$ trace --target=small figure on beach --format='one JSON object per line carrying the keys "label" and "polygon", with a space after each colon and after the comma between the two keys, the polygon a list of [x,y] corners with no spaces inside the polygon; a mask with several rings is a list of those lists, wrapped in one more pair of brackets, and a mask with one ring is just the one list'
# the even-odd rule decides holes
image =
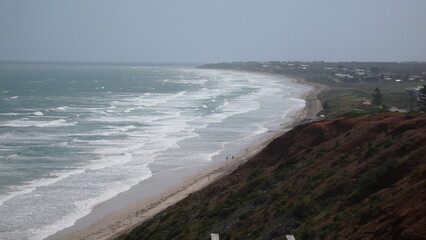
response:
{"label": "small figure on beach", "polygon": [[232,159],[234,159],[234,156],[232,156]]}
{"label": "small figure on beach", "polygon": [[226,160],[228,160],[228,157],[226,157]]}

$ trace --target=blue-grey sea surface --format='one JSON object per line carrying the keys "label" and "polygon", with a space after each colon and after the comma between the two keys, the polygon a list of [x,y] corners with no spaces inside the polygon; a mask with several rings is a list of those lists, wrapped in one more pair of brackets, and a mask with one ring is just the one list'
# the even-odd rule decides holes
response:
{"label": "blue-grey sea surface", "polygon": [[190,166],[211,164],[212,157],[220,153],[225,144],[266,132],[270,123],[289,121],[292,115],[303,108],[305,103],[300,96],[310,88],[276,77],[240,72],[213,70],[201,70],[192,67],[121,65],[16,63],[0,63],[0,238],[5,240],[42,239],[73,224],[75,220],[87,214],[93,206],[114,196],[158,172]]}

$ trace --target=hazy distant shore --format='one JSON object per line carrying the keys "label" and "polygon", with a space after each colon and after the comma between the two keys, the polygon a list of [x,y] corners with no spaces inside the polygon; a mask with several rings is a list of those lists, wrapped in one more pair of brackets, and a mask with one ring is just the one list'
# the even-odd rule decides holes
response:
{"label": "hazy distant shore", "polygon": [[[77,221],[75,225],[52,236],[46,239],[61,239],[65,240],[76,239],[111,239],[129,231],[144,221],[152,217],[163,210],[181,200],[190,194],[207,186],[211,183],[225,175],[229,174],[241,164],[260,151],[271,141],[288,130],[295,124],[305,119],[315,119],[318,112],[321,111],[321,103],[317,99],[317,95],[323,91],[326,87],[322,85],[309,83],[300,78],[295,78],[290,76],[274,75],[270,75],[274,77],[282,77],[286,79],[292,80],[300,84],[308,85],[313,88],[301,97],[306,100],[305,107],[294,115],[291,122],[282,124],[277,131],[262,134],[252,143],[240,152],[235,154],[235,159],[223,160],[209,167],[200,167],[184,168],[167,172],[160,173],[127,191],[99,205],[87,216]],[[167,183],[161,180],[165,178],[168,179]],[[91,226],[87,228],[83,227]]]}

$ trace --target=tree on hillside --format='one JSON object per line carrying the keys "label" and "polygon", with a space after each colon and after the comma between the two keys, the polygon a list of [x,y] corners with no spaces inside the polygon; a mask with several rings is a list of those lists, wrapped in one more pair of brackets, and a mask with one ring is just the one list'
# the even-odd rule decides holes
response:
{"label": "tree on hillside", "polygon": [[421,94],[425,94],[426,96],[426,85],[422,85],[424,86],[421,88],[419,89],[421,90],[419,90]]}
{"label": "tree on hillside", "polygon": [[330,110],[330,107],[327,101],[324,101],[323,107],[324,111],[326,111]]}
{"label": "tree on hillside", "polygon": [[372,67],[371,66],[370,71],[375,74],[379,74],[381,70],[380,69],[379,67]]}
{"label": "tree on hillside", "polygon": [[417,98],[417,100],[420,106],[423,111],[426,111],[426,85],[423,85],[423,87],[419,89],[419,93],[420,93]]}
{"label": "tree on hillside", "polygon": [[377,106],[381,106],[382,104],[382,100],[383,96],[379,88],[377,87],[376,87],[373,94],[373,100],[372,100],[374,105]]}

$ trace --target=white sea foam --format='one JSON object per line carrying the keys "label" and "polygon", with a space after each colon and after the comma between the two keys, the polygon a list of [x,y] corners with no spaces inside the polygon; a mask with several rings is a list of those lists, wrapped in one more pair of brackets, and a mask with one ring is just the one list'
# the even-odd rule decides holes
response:
{"label": "white sea foam", "polygon": [[124,132],[134,129],[138,128],[137,127],[133,125],[128,125],[124,126],[107,126],[104,128],[110,129],[114,129],[119,131],[120,132]]}
{"label": "white sea foam", "polygon": [[137,109],[135,108],[129,108],[124,110],[125,113],[129,113]]}
{"label": "white sea foam", "polygon": [[66,106],[63,106],[55,108],[52,110],[63,111],[64,111],[68,109],[68,107]]}
{"label": "white sea foam", "polygon": [[1,116],[15,116],[24,115],[26,114],[18,113],[0,113]]}
{"label": "white sea foam", "polygon": [[4,196],[0,196],[0,207],[6,202],[18,196],[31,193],[32,192],[39,187],[50,185],[59,181],[71,175],[76,174],[83,173],[85,169],[78,169],[76,170],[60,172],[53,173],[48,176],[45,178],[35,180],[25,183],[22,185],[18,186],[14,186],[13,190],[6,195]]}
{"label": "white sea foam", "polygon": [[60,142],[56,144],[57,146],[64,147],[68,146],[68,142]]}
{"label": "white sea foam", "polygon": [[208,80],[204,79],[197,79],[193,80],[176,80],[172,81],[172,82],[184,84],[190,84],[201,85],[205,84]]}
{"label": "white sea foam", "polygon": [[[124,153],[121,151],[116,151],[113,153],[121,153],[121,154],[110,156],[105,157],[101,159],[92,161],[89,165],[71,170],[58,171],[50,174],[50,175],[43,178],[31,181],[19,186],[15,186],[13,190],[9,194],[5,196],[0,196],[0,206],[2,206],[5,202],[18,196],[19,196],[31,193],[40,187],[49,186],[69,177],[73,175],[83,174],[88,171],[98,170],[103,169],[114,166],[120,164],[124,164],[134,159],[130,153]],[[102,153],[106,153],[104,150]]]}
{"label": "white sea foam", "polygon": [[287,99],[290,101],[292,101],[299,104],[305,104],[305,100],[303,99],[290,97]]}
{"label": "white sea foam", "polygon": [[26,118],[23,118],[19,120],[14,120],[3,122],[5,123],[0,123],[0,126],[7,127],[59,127],[72,126],[76,124],[75,122],[67,122],[67,121],[63,119],[48,121],[33,121]]}
{"label": "white sea foam", "polygon": [[59,220],[55,222],[49,226],[45,226],[41,228],[32,228],[27,231],[27,235],[32,236],[32,239],[40,240],[45,238],[55,233],[59,230],[64,229],[71,226],[75,223],[75,220],[80,218],[86,215],[91,212],[92,208],[102,202],[115,196],[120,193],[129,189],[140,181],[144,180],[152,176],[152,174],[145,165],[143,169],[139,169],[139,178],[133,178],[121,183],[109,184],[107,189],[101,194],[94,198],[89,199],[81,201],[74,203],[76,211],[73,212],[64,216]]}
{"label": "white sea foam", "polygon": [[38,111],[36,112],[34,112],[33,115],[38,116],[43,116],[44,114],[42,112]]}
{"label": "white sea foam", "polygon": [[106,116],[94,116],[87,119],[89,121],[97,122],[112,123],[139,123],[137,122],[143,123],[145,119],[144,117],[138,116],[129,116],[125,118],[123,118],[119,116],[112,116],[107,113],[105,113],[99,112],[104,115]]}
{"label": "white sea foam", "polygon": [[[59,230],[70,226],[74,223],[76,219],[80,218],[90,212],[92,208],[101,202],[115,196],[119,193],[128,189],[129,189],[140,181],[150,177],[152,174],[146,165],[137,166],[137,172],[134,167],[133,170],[132,177],[123,182],[109,182],[109,184],[102,186],[101,193],[94,197],[83,200],[79,200],[76,202],[68,202],[68,207],[72,207],[74,210],[59,218],[53,223],[48,225],[40,226],[40,222],[44,222],[45,218],[37,222],[35,227],[27,229],[23,231],[9,233],[10,236],[21,236],[25,239],[43,239]],[[61,201],[75,199],[79,199],[78,194],[76,197],[73,191],[74,197],[58,196],[42,196],[46,199],[45,202],[50,203],[57,201]],[[68,186],[68,181],[61,183],[57,181],[58,186]],[[113,175],[121,170],[113,168],[110,168],[111,172]],[[80,179],[82,185],[84,183],[84,178],[79,177],[75,177],[75,179]],[[99,169],[94,169],[94,171],[89,173],[97,174]],[[35,208],[38,206],[28,206],[31,208]],[[50,213],[54,216],[55,216],[55,213]]]}
{"label": "white sea foam", "polygon": [[289,109],[287,110],[283,113],[281,117],[282,119],[286,119],[288,114],[291,110],[292,109]]}
{"label": "white sea foam", "polygon": [[17,154],[14,154],[6,156],[6,158],[14,159],[18,158],[19,155]]}

